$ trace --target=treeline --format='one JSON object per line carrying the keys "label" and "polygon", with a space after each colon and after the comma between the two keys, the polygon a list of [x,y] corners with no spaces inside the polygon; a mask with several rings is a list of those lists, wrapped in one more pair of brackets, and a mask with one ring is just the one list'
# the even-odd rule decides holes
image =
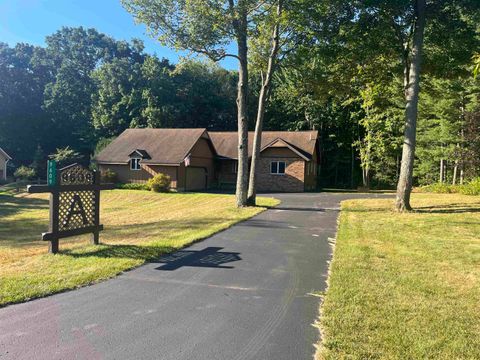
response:
{"label": "treeline", "polygon": [[[64,28],[47,38],[45,48],[20,43],[13,47],[0,43],[0,146],[13,155],[15,165],[43,166],[48,155],[68,146],[88,160],[95,150],[128,127],[205,127],[212,130],[237,130],[237,112],[236,103],[238,74],[206,61],[184,60],[177,64],[145,53],[141,41],[117,41],[93,29]],[[349,188],[360,186],[383,188],[395,186],[398,180],[402,153],[405,104],[401,57],[397,48],[394,29],[374,18],[379,14],[362,14],[352,26],[351,22],[342,23],[342,9],[335,9],[315,21],[332,23],[327,32],[314,28],[309,30],[315,35],[288,54],[273,78],[271,95],[267,103],[263,129],[268,130],[319,130],[322,155],[320,186]],[[460,31],[435,37],[433,32],[426,40],[427,54],[422,78],[414,175],[414,183],[420,185],[438,182],[460,183],[480,175],[480,81],[472,76],[473,65],[471,52],[478,47],[478,25],[465,19],[444,26],[469,26]],[[261,73],[251,67],[248,108],[250,130],[254,129],[258,95],[261,87]]]}
{"label": "treeline", "polygon": [[47,38],[45,48],[21,43],[13,47],[0,43],[0,145],[13,155],[15,165],[29,165],[55,152],[57,148],[69,147],[87,159],[94,151],[97,143],[103,143],[130,127],[203,127],[220,130],[234,130],[236,125],[235,93],[236,89],[236,74],[226,70],[212,63],[186,60],[175,65],[166,60],[144,53],[143,42],[136,40],[129,42],[116,40],[92,29],[79,28],[63,28]]}

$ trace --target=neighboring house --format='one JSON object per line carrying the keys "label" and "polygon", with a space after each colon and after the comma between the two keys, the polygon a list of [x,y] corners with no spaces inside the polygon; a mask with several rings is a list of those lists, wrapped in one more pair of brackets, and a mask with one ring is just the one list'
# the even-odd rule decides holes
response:
{"label": "neighboring house", "polygon": [[[180,191],[203,190],[209,188],[235,184],[237,173],[237,157],[238,141],[237,132],[209,132],[205,129],[128,129],[98,154],[95,159],[101,171],[112,170],[118,175],[118,181],[126,183],[131,182],[143,183],[157,173],[164,173],[170,176],[172,180],[171,187]],[[257,186],[258,191],[300,192],[316,189],[319,158],[317,131],[282,132],[268,131],[263,132]],[[249,133],[249,158],[252,152],[253,133]]]}
{"label": "neighboring house", "polygon": [[7,165],[8,161],[12,159],[1,147],[0,150],[0,180],[4,180],[4,182],[7,178]]}

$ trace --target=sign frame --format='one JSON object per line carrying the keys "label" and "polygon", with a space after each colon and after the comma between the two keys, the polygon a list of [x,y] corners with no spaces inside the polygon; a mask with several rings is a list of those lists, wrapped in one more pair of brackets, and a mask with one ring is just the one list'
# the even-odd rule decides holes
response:
{"label": "sign frame", "polygon": [[[75,163],[55,171],[55,181],[53,185],[50,185],[50,178],[48,185],[28,185],[27,188],[28,193],[50,193],[49,209],[50,215],[49,228],[48,232],[42,233],[42,240],[49,241],[49,253],[56,254],[59,250],[59,239],[78,235],[92,233],[91,243],[96,245],[99,244],[99,232],[103,230],[103,226],[100,222],[100,190],[114,189],[114,184],[101,184],[100,173],[95,170],[91,171],[76,163]],[[85,205],[81,199],[81,195],[88,192],[91,197],[91,201],[87,206],[89,210],[90,218],[90,225],[86,226],[70,226],[66,229],[61,229],[62,225],[70,225],[69,223],[73,215],[80,215],[84,225],[86,222]],[[81,169],[83,173],[75,175],[68,173],[69,169]],[[68,218],[61,224],[61,209],[63,209],[63,214]],[[65,177],[62,181],[62,174],[69,174]],[[66,199],[70,199],[70,204],[66,204]],[[57,168],[53,164],[52,169]],[[83,174],[91,174],[89,177]],[[70,195],[65,198],[65,194]],[[65,213],[65,208],[69,209]]]}

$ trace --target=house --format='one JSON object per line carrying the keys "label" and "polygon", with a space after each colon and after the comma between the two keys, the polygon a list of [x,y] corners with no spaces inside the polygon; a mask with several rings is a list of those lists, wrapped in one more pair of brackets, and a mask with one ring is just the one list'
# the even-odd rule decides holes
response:
{"label": "house", "polygon": [[6,181],[7,177],[7,165],[8,161],[12,159],[1,147],[0,149],[0,180]]}
{"label": "house", "polygon": [[[127,129],[94,158],[102,173],[108,169],[116,172],[119,183],[143,183],[158,172],[169,175],[172,181],[171,187],[179,191],[203,190],[228,184],[235,185],[237,173],[237,155],[238,141],[237,132],[211,132],[204,129]],[[319,155],[317,131],[286,132],[282,131],[263,131],[257,186],[258,191],[302,192],[316,189]],[[253,131],[249,135],[249,157],[251,156],[253,145]]]}
{"label": "house", "polygon": [[[298,192],[315,190],[317,182],[318,160],[319,162],[317,131],[263,131],[257,178],[257,191],[264,192],[270,191],[281,192]],[[218,155],[217,160],[218,165],[217,176],[218,184],[229,183],[234,183],[236,179],[238,150],[237,149],[238,137],[237,132],[208,132]],[[252,154],[254,133],[249,131],[248,154],[250,159]]]}

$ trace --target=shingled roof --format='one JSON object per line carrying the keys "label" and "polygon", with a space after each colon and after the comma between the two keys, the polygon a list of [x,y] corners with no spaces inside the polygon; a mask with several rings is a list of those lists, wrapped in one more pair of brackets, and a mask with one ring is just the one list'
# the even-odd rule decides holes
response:
{"label": "shingled roof", "polygon": [[97,155],[95,159],[98,163],[109,164],[127,164],[133,151],[140,149],[148,154],[151,159],[143,158],[142,163],[149,164],[177,165],[183,162],[185,158],[201,136],[209,137],[204,128],[194,129],[156,129],[148,128],[146,129],[127,129],[118,137]]}
{"label": "shingled roof", "polygon": [[[315,151],[315,146],[319,131],[313,130],[311,131],[264,131],[262,134],[262,142],[261,146],[262,150],[280,140],[289,145],[310,160]],[[225,158],[237,159],[238,153],[237,147],[238,141],[238,136],[236,132],[209,132],[210,137],[216,150],[218,155]],[[248,154],[250,157],[252,153],[254,132],[249,132],[248,145]]]}

